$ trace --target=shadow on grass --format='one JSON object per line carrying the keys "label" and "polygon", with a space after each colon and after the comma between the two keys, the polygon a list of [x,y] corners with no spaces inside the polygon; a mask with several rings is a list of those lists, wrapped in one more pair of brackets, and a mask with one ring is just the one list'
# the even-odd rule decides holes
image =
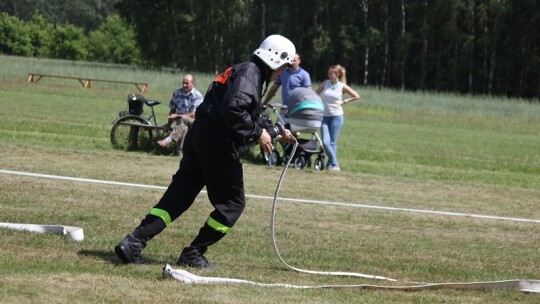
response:
{"label": "shadow on grass", "polygon": [[[110,251],[96,250],[81,250],[77,253],[84,256],[86,256],[98,258],[116,265],[124,265],[127,263],[123,263],[116,255],[112,249]],[[143,260],[142,264],[153,264],[162,265],[166,262],[163,261],[149,258],[145,258],[143,255]]]}
{"label": "shadow on grass", "polygon": [[266,163],[263,159],[263,157],[260,152],[259,146],[258,145],[248,150],[241,153],[240,154],[240,158],[244,161],[254,164],[266,165]]}

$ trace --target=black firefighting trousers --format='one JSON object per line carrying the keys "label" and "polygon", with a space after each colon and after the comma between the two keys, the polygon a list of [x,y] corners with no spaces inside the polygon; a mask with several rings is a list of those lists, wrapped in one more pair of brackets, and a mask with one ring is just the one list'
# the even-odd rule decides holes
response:
{"label": "black firefighting trousers", "polygon": [[242,165],[237,151],[223,128],[217,127],[214,123],[205,117],[196,119],[186,136],[183,149],[183,156],[178,170],[173,176],[172,181],[163,196],[132,234],[145,242],[158,234],[190,207],[204,186],[206,186],[208,197],[214,209],[190,246],[195,247],[204,253],[208,247],[221,239],[236,222],[244,210],[245,200]]}

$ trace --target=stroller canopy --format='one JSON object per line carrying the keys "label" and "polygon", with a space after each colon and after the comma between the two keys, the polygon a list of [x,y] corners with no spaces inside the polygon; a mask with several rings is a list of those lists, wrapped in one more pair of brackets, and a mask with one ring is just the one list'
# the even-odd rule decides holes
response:
{"label": "stroller canopy", "polygon": [[300,87],[293,90],[289,96],[287,112],[285,121],[291,125],[291,131],[297,131],[309,129],[315,129],[320,127],[323,118],[324,108],[321,98],[317,94],[316,92],[308,88]]}

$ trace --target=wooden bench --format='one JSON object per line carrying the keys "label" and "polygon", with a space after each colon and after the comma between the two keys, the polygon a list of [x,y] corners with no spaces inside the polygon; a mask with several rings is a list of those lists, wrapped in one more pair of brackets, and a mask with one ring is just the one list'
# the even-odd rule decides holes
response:
{"label": "wooden bench", "polygon": [[44,77],[78,80],[83,87],[84,88],[91,88],[92,82],[104,82],[124,84],[132,84],[136,86],[140,93],[148,93],[148,83],[133,82],[127,81],[110,80],[100,79],[96,79],[81,77],[62,76],[58,75],[39,74],[35,73],[29,73],[28,80],[29,83],[36,83]]}

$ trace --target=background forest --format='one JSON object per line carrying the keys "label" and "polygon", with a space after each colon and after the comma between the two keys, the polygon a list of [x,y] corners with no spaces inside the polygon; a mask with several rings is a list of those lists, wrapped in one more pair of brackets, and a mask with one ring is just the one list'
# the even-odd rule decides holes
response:
{"label": "background forest", "polygon": [[69,59],[142,65],[155,68],[165,67],[202,72],[216,73],[231,64],[245,59],[268,34],[280,33],[291,39],[302,56],[304,66],[316,81],[324,79],[328,65],[338,63],[346,67],[349,82],[361,85],[388,87],[406,90],[423,90],[521,97],[536,100],[540,100],[540,35],[536,32],[540,25],[540,1],[534,0],[511,1],[507,0],[335,0],[299,0],[295,1],[275,0],[172,0],[0,0],[0,54]]}

